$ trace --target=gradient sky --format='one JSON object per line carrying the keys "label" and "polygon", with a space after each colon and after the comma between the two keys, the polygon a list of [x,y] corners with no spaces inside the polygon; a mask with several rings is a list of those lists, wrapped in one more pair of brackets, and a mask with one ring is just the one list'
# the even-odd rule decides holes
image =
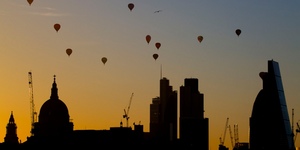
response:
{"label": "gradient sky", "polygon": [[[152,99],[159,95],[159,80],[161,75],[169,79],[173,89],[179,91],[179,87],[184,84],[184,78],[199,78],[199,91],[204,94],[205,117],[209,118],[209,149],[218,149],[219,139],[223,134],[227,116],[231,126],[238,124],[239,142],[248,142],[249,122],[254,101],[258,93],[262,88],[262,83],[258,72],[267,71],[267,61],[272,59],[279,62],[285,94],[291,121],[294,108],[294,122],[300,121],[300,94],[299,90],[300,82],[300,28],[300,1],[296,0],[287,1],[273,0],[260,1],[256,0],[247,1],[235,0],[187,0],[83,0],[34,0],[31,6],[25,0],[0,0],[0,66],[1,70],[0,79],[0,142],[4,141],[7,123],[12,110],[18,127],[17,132],[20,140],[25,141],[30,134],[30,106],[28,76],[28,72],[32,70],[35,108],[38,114],[43,103],[50,98],[51,87],[53,82],[53,75],[56,75],[59,97],[68,106],[70,117],[74,123],[74,129],[108,129],[119,125],[120,121],[126,122],[122,117],[124,108],[128,106],[131,93],[134,93],[129,114],[129,124],[140,122],[144,127],[144,131],[149,132],[149,109]],[[229,132],[227,131],[225,146],[231,147]],[[53,27],[55,23],[61,24],[61,28],[57,33]],[[148,45],[144,37],[149,34],[153,37]],[[128,3],[134,3],[135,7],[131,12],[127,7]],[[101,57],[107,57],[109,61],[105,65],[101,62]],[[66,48],[70,48],[74,51],[69,57],[66,53]],[[237,36],[234,31],[238,28],[242,30],[241,36]],[[161,42],[161,49],[156,49],[154,42]],[[199,35],[205,37],[201,43],[196,40]],[[155,52],[160,55],[155,61],[152,56]],[[296,141],[296,146],[300,146],[300,136]],[[163,10],[158,13],[153,13],[158,10]]]}

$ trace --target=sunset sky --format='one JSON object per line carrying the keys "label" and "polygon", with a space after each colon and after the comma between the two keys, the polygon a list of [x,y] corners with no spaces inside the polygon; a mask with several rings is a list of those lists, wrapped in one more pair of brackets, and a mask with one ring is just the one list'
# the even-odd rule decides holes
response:
{"label": "sunset sky", "polygon": [[[4,141],[8,121],[12,110],[18,127],[17,132],[19,138],[23,143],[30,134],[30,103],[28,77],[28,72],[32,71],[35,108],[38,114],[43,103],[50,98],[53,75],[56,75],[59,98],[66,104],[69,110],[70,117],[74,123],[74,129],[107,129],[118,126],[121,121],[126,122],[122,117],[124,108],[128,106],[131,94],[134,93],[129,114],[129,125],[140,122],[144,127],[145,132],[149,132],[149,109],[153,98],[159,96],[159,81],[161,74],[169,80],[173,89],[179,91],[179,87],[184,84],[184,78],[199,78],[199,91],[204,94],[204,101],[205,117],[209,119],[209,146],[211,150],[218,150],[219,138],[223,135],[227,116],[231,126],[238,124],[239,142],[249,142],[249,121],[254,101],[258,93],[262,88],[262,81],[259,76],[259,72],[267,71],[267,61],[272,59],[279,63],[290,118],[292,123],[292,109],[294,109],[294,123],[300,120],[300,37],[300,0],[285,1],[281,0],[253,0],[249,1],[233,0],[94,0],[34,0],[31,5],[25,0],[0,0],[0,7],[0,112],[0,142]],[[224,144],[231,149],[230,135],[228,130]],[[53,26],[58,23],[62,26],[57,33]],[[70,57],[65,53],[68,48],[73,49]],[[145,40],[146,35],[151,35],[151,40],[149,44]],[[128,7],[129,2],[136,6],[130,11]],[[241,34],[237,37],[235,29],[241,29]],[[160,42],[161,46],[158,50],[155,46],[155,42]],[[101,57],[107,57],[107,62],[103,65]],[[197,40],[197,36],[203,36],[202,43]],[[296,141],[296,146],[300,146],[300,136]],[[152,55],[156,53],[160,56],[155,60]]]}

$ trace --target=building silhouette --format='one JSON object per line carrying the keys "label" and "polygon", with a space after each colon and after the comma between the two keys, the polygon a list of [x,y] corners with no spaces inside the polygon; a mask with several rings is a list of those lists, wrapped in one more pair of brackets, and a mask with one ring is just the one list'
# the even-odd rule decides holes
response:
{"label": "building silhouette", "polygon": [[6,149],[17,148],[21,149],[28,148],[56,148],[60,146],[71,148],[78,148],[79,146],[87,148],[104,147],[117,148],[121,145],[118,144],[125,144],[134,148],[140,146],[151,144],[150,142],[144,142],[147,141],[148,134],[143,131],[143,125],[138,124],[134,124],[134,129],[131,127],[112,127],[108,130],[73,130],[73,123],[70,119],[69,111],[67,105],[63,101],[59,99],[57,86],[56,82],[56,78],[54,75],[54,80],[52,84],[50,99],[46,100],[41,107],[37,122],[35,122],[31,131],[32,132],[31,136],[27,138],[27,141],[18,143],[18,139],[16,131],[17,127],[14,121],[13,114],[11,114],[7,128],[7,133],[5,138],[5,142],[0,144],[0,149]]}
{"label": "building silhouette", "polygon": [[160,118],[161,126],[162,140],[165,141],[175,141],[177,138],[177,108],[177,91],[174,91],[172,85],[171,87],[168,79],[164,77],[165,78],[160,79],[160,115],[159,120]]}
{"label": "building silhouette", "polygon": [[253,105],[252,113],[250,119],[250,138],[249,145],[251,150],[275,149],[286,150],[295,150],[293,135],[291,128],[288,112],[284,91],[283,84],[282,85],[281,75],[278,62],[269,59],[268,64],[268,72],[260,72],[259,75],[262,80],[262,88],[259,92],[257,96]]}
{"label": "building silhouette", "polygon": [[6,135],[4,139],[4,143],[10,145],[14,145],[19,144],[17,133],[17,126],[14,119],[13,112],[11,112],[11,113],[8,124],[7,123],[6,130]]}
{"label": "building silhouette", "polygon": [[177,91],[173,90],[173,88],[170,84],[170,81],[165,77],[164,77],[160,79],[160,96],[152,99],[152,104],[150,104],[150,133],[154,142],[158,144],[167,143],[173,142],[177,140],[177,123],[178,117],[177,112],[178,114],[177,101]]}
{"label": "building silhouette", "polygon": [[70,118],[68,109],[66,105],[63,101],[59,99],[57,86],[55,77],[54,75],[54,80],[52,85],[50,97],[41,107],[40,112],[38,118],[38,122],[34,122],[34,127],[32,130],[33,135],[34,136],[30,137],[29,142],[32,143],[42,145],[53,145],[53,143],[58,144],[66,144],[70,142],[71,137],[73,130],[73,122],[70,121]]}
{"label": "building silhouette", "polygon": [[179,135],[181,143],[185,143],[185,147],[189,147],[193,149],[197,149],[208,150],[209,148],[209,122],[208,118],[204,118],[204,94],[200,93],[198,89],[198,79],[196,78],[186,78],[184,81],[184,85],[180,87],[180,104],[179,109],[180,107],[179,126]]}
{"label": "building silhouette", "polygon": [[150,121],[149,130],[152,137],[155,137],[155,135],[158,135],[159,131],[159,124],[160,120],[159,122],[160,112],[160,98],[158,97],[156,97],[152,99],[152,103],[150,105]]}
{"label": "building silhouette", "polygon": [[[69,111],[67,106],[58,96],[58,90],[56,82],[56,78],[54,75],[54,80],[52,84],[50,99],[46,100],[42,106],[38,117],[38,121],[34,123],[31,136],[23,143],[18,141],[17,131],[17,127],[12,111],[6,129],[6,134],[4,138],[4,142],[0,144],[0,149],[55,148],[59,146],[64,146],[70,149],[84,146],[86,148],[98,148],[109,147],[110,149],[119,148],[121,144],[131,148],[150,149],[165,147],[170,148],[176,148],[192,150],[194,149],[209,150],[209,119],[204,117],[204,94],[198,90],[198,78],[184,78],[184,85],[180,86],[179,107],[178,106],[178,92],[170,85],[170,81],[165,77],[160,79],[160,96],[152,99],[150,106],[150,132],[145,132],[142,124],[134,124],[133,128],[129,126],[112,127],[108,130],[73,130],[73,123],[70,119]],[[278,61],[268,60],[268,72],[261,72],[259,74],[263,82],[263,87],[259,92],[254,102],[251,117],[249,118],[250,130],[250,137],[249,142],[238,143],[239,145],[233,150],[263,150],[267,149],[295,150],[293,135],[289,119]],[[179,135],[176,131],[179,130]]]}

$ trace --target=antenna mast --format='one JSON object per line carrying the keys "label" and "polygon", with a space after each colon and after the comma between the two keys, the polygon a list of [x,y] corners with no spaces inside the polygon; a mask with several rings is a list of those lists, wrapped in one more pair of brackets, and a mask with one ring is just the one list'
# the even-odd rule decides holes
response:
{"label": "antenna mast", "polygon": [[28,72],[29,88],[30,104],[30,110],[31,126],[31,135],[33,135],[34,124],[36,121],[36,115],[34,102],[33,93],[33,87],[32,76],[32,72],[30,72],[32,71]]}
{"label": "antenna mast", "polygon": [[162,64],[160,67],[160,79],[162,79]]}

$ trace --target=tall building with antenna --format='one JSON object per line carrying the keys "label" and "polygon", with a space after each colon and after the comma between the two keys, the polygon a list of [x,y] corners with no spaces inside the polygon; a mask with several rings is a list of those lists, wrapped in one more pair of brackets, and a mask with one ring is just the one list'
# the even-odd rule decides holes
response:
{"label": "tall building with antenna", "polygon": [[178,119],[178,110],[177,105],[178,107],[177,97],[178,95],[176,90],[173,90],[173,88],[170,84],[170,80],[165,77],[162,77],[162,65],[160,68],[159,96],[155,98],[152,99],[152,104],[150,104],[150,133],[154,141],[164,143],[172,142],[177,140],[177,133],[178,127],[177,123]]}
{"label": "tall building with antenna", "polygon": [[173,90],[173,88],[170,84],[168,79],[166,77],[162,77],[164,78],[160,79],[160,118],[161,128],[160,133],[162,134],[161,137],[164,141],[175,141],[177,138],[177,116],[178,111],[177,106],[177,95],[178,95],[176,90]]}

